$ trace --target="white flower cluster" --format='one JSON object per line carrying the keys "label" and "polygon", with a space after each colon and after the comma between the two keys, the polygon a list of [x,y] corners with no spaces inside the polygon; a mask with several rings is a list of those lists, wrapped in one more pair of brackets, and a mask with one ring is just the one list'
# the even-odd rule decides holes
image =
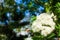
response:
{"label": "white flower cluster", "polygon": [[27,37],[29,38],[25,38],[25,40],[33,40],[32,37]]}
{"label": "white flower cluster", "polygon": [[52,15],[45,13],[40,14],[38,17],[37,15],[37,19],[32,23],[32,28],[33,32],[40,32],[41,30],[41,35],[46,36],[52,32],[55,28],[55,22],[53,20]]}
{"label": "white flower cluster", "polygon": [[22,27],[23,28],[16,28],[12,30],[15,32],[17,37],[21,36],[19,35],[26,36],[24,35],[29,35],[29,33],[30,29],[26,29]]}
{"label": "white flower cluster", "polygon": [[22,31],[16,34],[17,37],[21,36],[20,35],[24,36],[29,34],[29,33],[25,31]]}

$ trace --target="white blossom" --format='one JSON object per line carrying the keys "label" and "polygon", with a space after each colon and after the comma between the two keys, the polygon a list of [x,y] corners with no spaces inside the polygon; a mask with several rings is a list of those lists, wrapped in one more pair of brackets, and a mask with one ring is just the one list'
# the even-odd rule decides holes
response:
{"label": "white blossom", "polygon": [[[42,27],[41,23],[37,22],[39,23],[35,23],[38,21],[34,21],[32,25],[33,25],[32,28],[33,31],[35,32],[39,32],[42,28]],[[34,29],[33,30],[33,28],[34,28]]]}
{"label": "white blossom", "polygon": [[32,37],[27,37],[29,38],[25,38],[25,40],[33,40]]}
{"label": "white blossom", "polygon": [[44,27],[44,30],[41,31],[41,35],[47,36],[49,34],[53,31],[53,29],[49,27]]}
{"label": "white blossom", "polygon": [[[37,15],[37,19],[32,23],[32,28],[33,32],[40,32],[41,29],[41,35],[47,36],[49,34],[55,29],[55,22],[54,22],[52,17],[55,15],[52,14],[43,13],[41,14],[38,16]],[[48,25],[48,26],[47,27],[47,25]]]}
{"label": "white blossom", "polygon": [[15,36],[20,37],[21,33],[20,32],[15,34],[17,35]]}
{"label": "white blossom", "polygon": [[26,32],[22,31],[21,34],[22,35],[28,35],[28,32],[24,31]]}
{"label": "white blossom", "polygon": [[57,20],[57,16],[52,13],[51,16],[55,19],[53,20]]}
{"label": "white blossom", "polygon": [[51,15],[44,13],[40,14],[42,15],[37,16],[37,20],[39,20],[42,24],[51,25],[49,26],[54,26],[55,24],[53,21],[52,17],[51,16]]}
{"label": "white blossom", "polygon": [[28,33],[29,32],[23,31],[20,32],[15,35],[18,37],[21,35],[26,36],[24,35],[28,35]]}

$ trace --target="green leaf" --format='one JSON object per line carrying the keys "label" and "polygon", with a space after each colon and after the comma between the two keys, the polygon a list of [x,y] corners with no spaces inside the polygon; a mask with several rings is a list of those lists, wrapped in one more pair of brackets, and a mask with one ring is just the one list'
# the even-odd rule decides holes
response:
{"label": "green leaf", "polygon": [[36,20],[36,16],[32,16],[31,21],[32,21]]}
{"label": "green leaf", "polygon": [[48,39],[54,37],[56,35],[53,33],[51,34],[50,35],[49,37],[48,35]]}

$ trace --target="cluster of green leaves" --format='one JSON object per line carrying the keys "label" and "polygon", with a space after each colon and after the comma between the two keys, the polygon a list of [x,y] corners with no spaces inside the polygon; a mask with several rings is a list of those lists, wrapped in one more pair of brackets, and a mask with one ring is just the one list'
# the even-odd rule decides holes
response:
{"label": "cluster of green leaves", "polygon": [[54,40],[54,39],[56,35],[57,34],[53,33],[50,34],[46,37],[42,36],[40,33],[36,32],[35,34],[34,32],[33,40]]}
{"label": "cluster of green leaves", "polygon": [[56,27],[56,32],[58,37],[60,37],[60,25],[59,23]]}
{"label": "cluster of green leaves", "polygon": [[7,38],[8,37],[4,34],[0,34],[0,40],[6,40]]}
{"label": "cluster of green leaves", "polygon": [[51,8],[52,12],[55,12],[53,13],[57,16],[57,20],[56,23],[59,24],[60,24],[60,20],[59,22],[60,16],[60,1],[58,0],[55,1],[53,0],[54,3],[52,3],[52,10]]}

